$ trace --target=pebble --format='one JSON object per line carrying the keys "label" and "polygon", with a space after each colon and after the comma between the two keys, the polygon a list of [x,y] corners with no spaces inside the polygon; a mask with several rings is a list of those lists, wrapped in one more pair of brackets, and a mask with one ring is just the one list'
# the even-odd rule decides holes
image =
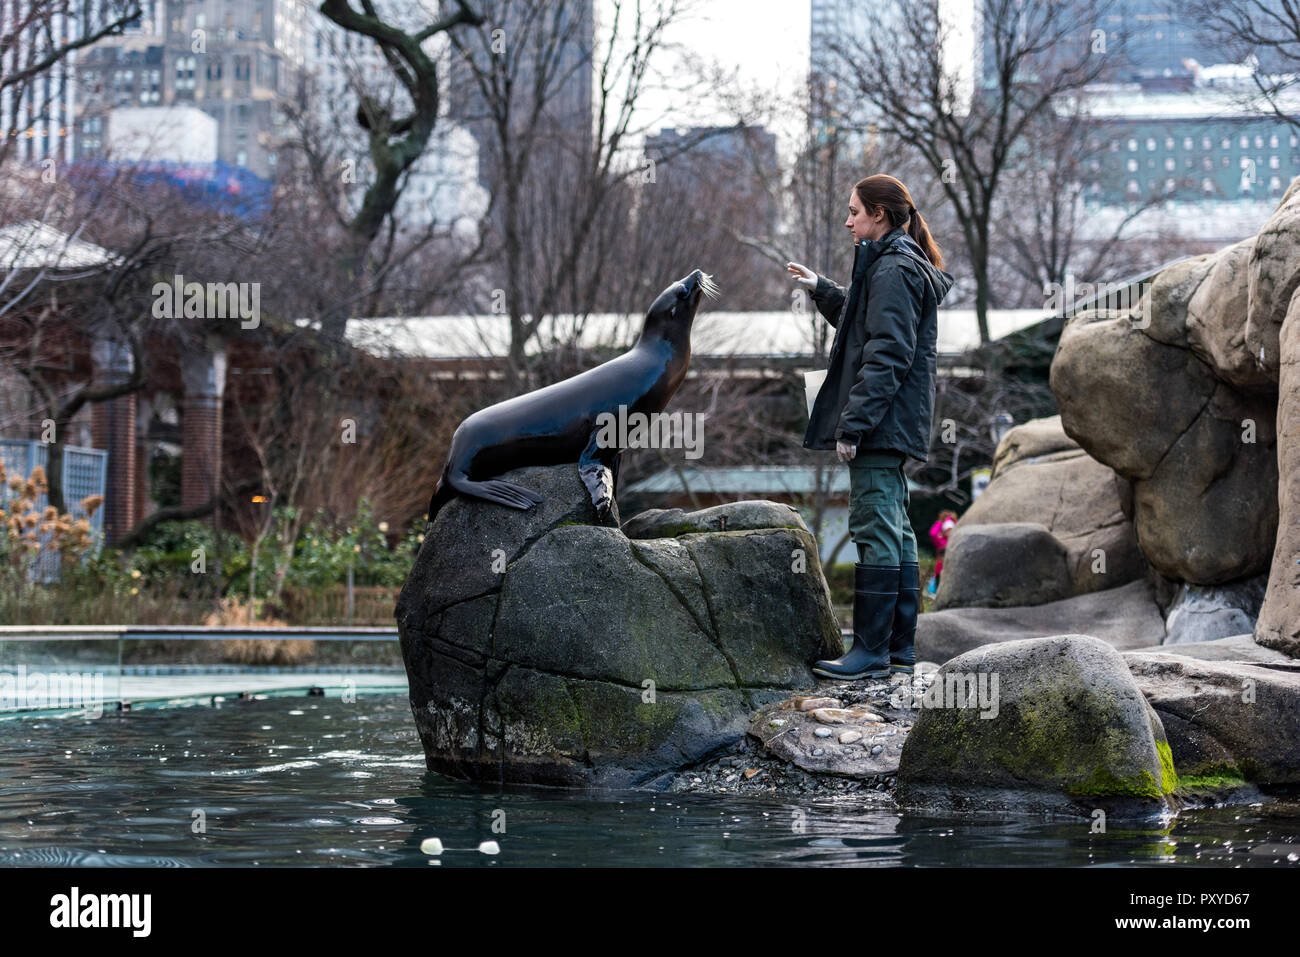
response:
{"label": "pebble", "polygon": [[883,720],[881,716],[866,710],[855,709],[848,713],[855,721],[880,722]]}
{"label": "pebble", "polygon": [[847,712],[842,709],[820,708],[809,711],[808,714],[817,721],[824,724],[842,724],[847,722]]}
{"label": "pebble", "polygon": [[825,751],[821,748],[816,748],[812,753],[813,756],[820,756],[824,755]]}
{"label": "pebble", "polygon": [[753,778],[757,774],[761,773],[761,769],[755,768],[749,768],[744,771],[743,774],[746,780]]}
{"label": "pebble", "polygon": [[830,728],[824,727],[817,727],[814,731],[814,733],[817,737],[822,738],[829,737],[833,733]]}
{"label": "pebble", "polygon": [[859,741],[864,737],[860,731],[853,730],[849,730],[844,732],[839,736],[838,741],[842,744],[851,744]]}
{"label": "pebble", "polygon": [[824,708],[842,708],[842,702],[838,699],[827,697],[798,697],[794,699],[795,709],[806,712]]}
{"label": "pebble", "polygon": [[501,851],[498,842],[491,840],[480,842],[477,850],[481,853],[491,855],[496,855]]}
{"label": "pebble", "polygon": [[439,838],[434,837],[423,840],[420,846],[420,852],[433,856],[440,855],[443,851],[443,845]]}
{"label": "pebble", "polygon": [[877,744],[871,748],[871,753],[873,756],[878,755],[883,751],[883,745]]}

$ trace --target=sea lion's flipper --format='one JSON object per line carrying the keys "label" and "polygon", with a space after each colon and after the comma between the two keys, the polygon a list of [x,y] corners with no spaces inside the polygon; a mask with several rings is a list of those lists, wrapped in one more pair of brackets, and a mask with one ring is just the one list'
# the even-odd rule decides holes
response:
{"label": "sea lion's flipper", "polygon": [[448,482],[456,491],[462,494],[487,500],[518,509],[525,510],[543,502],[543,497],[533,491],[500,479],[492,479],[481,481],[470,480],[466,475],[448,475]]}
{"label": "sea lion's flipper", "polygon": [[579,475],[588,491],[599,516],[603,518],[608,514],[614,499],[614,475],[611,469],[602,459],[611,458],[617,464],[618,449],[601,448],[596,444],[599,431],[595,431],[579,459]]}

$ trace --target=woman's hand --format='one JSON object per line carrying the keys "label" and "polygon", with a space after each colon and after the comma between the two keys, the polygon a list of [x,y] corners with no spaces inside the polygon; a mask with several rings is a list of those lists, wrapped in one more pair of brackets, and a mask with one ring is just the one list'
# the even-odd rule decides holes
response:
{"label": "woman's hand", "polygon": [[856,445],[837,440],[836,447],[837,456],[841,462],[849,462],[856,456]]}
{"label": "woman's hand", "polygon": [[796,283],[811,291],[815,290],[817,283],[817,274],[807,267],[794,262],[788,262],[786,267],[788,272],[792,274]]}

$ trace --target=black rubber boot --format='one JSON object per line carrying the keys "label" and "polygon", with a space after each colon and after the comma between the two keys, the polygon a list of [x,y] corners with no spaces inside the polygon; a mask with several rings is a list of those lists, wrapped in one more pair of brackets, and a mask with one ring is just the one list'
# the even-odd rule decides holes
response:
{"label": "black rubber boot", "polygon": [[900,585],[889,645],[890,673],[912,674],[914,670],[914,640],[920,601],[919,565],[913,562],[900,565]]}
{"label": "black rubber boot", "polygon": [[854,640],[849,652],[837,659],[816,661],[812,670],[819,676],[845,680],[888,677],[890,635],[899,593],[899,566],[879,566],[855,563],[854,617]]}

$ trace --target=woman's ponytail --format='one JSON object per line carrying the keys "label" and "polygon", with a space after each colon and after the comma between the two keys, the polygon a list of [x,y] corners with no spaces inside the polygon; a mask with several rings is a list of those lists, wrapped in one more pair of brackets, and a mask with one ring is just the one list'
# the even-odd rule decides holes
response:
{"label": "woman's ponytail", "polygon": [[944,269],[944,259],[925,222],[918,211],[913,207],[907,229],[909,236],[914,240],[934,266],[939,269]]}

